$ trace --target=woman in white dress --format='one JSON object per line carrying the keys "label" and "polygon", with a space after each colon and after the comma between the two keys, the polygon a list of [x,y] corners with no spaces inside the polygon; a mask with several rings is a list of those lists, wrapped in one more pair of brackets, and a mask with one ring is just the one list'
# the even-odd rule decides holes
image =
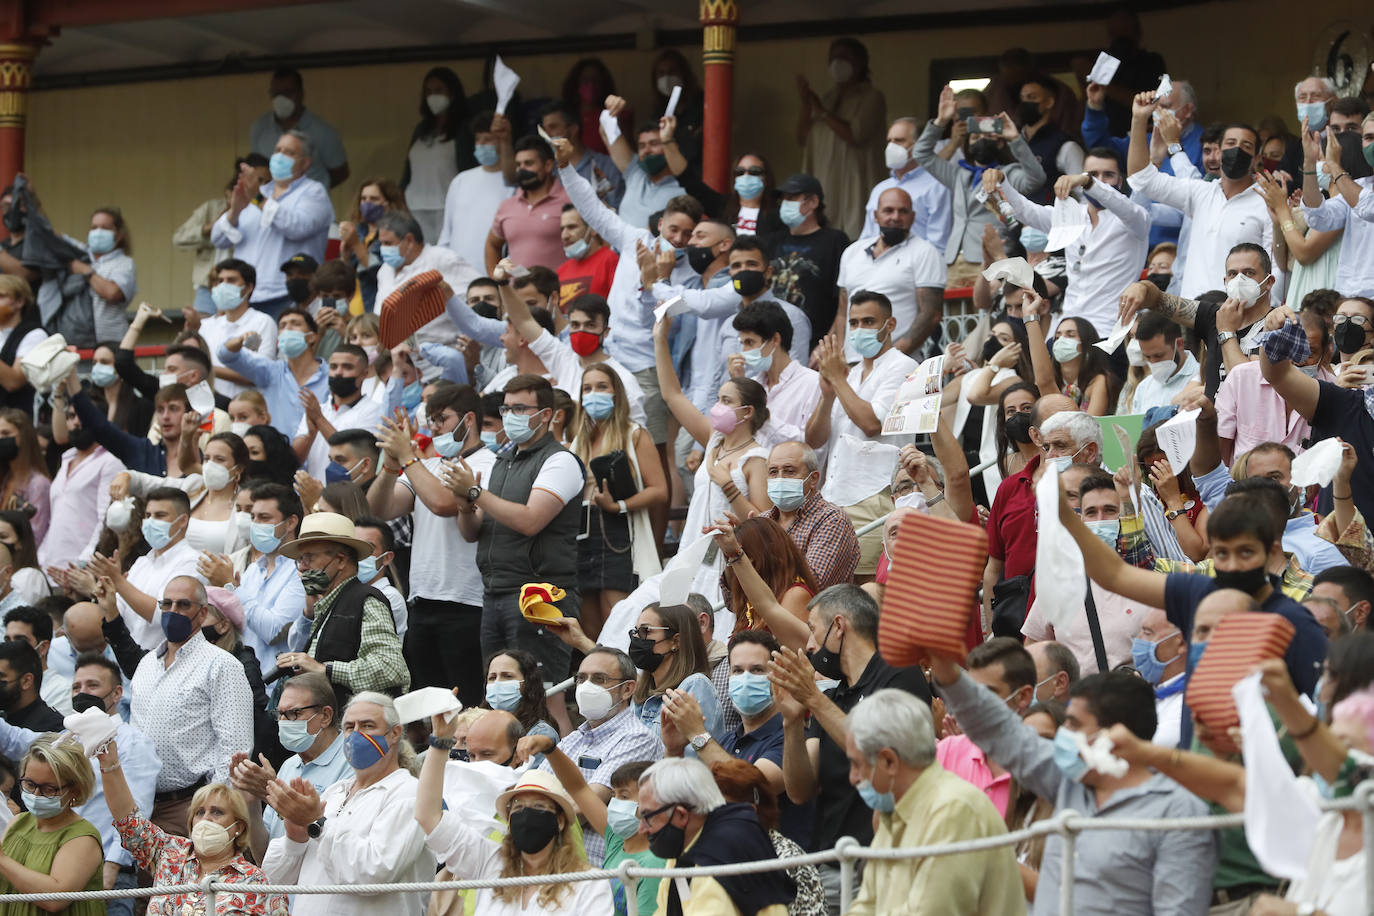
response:
{"label": "woman in white dress", "polygon": [[235,518],[235,498],[250,461],[249,450],[243,439],[230,431],[211,436],[204,449],[204,458],[199,471],[180,478],[165,478],[134,471],[116,477],[111,487],[112,499],[121,499],[129,493],[142,498],[155,487],[174,486],[185,491],[191,500],[192,510],[186,536],[186,542],[196,549],[214,554],[233,554],[246,543],[243,533]]}

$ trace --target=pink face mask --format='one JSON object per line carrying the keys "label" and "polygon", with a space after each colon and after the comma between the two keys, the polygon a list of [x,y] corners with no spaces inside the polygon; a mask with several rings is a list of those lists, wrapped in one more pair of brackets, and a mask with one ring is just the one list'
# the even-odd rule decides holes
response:
{"label": "pink face mask", "polygon": [[717,401],[711,408],[709,412],[709,417],[712,427],[724,435],[730,434],[740,424],[735,408]]}

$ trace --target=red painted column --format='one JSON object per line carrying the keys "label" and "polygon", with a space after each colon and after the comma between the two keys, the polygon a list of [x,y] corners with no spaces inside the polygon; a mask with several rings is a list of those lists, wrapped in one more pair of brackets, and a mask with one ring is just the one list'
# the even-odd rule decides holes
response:
{"label": "red painted column", "polygon": [[24,163],[27,99],[32,77],[32,64],[38,52],[38,45],[22,43],[0,43],[0,187],[9,185],[15,174],[23,169]]}
{"label": "red painted column", "polygon": [[733,71],[733,62],[739,13],[737,0],[701,0],[699,17],[703,28],[704,102],[703,149],[702,169],[704,181],[718,191],[725,192],[730,186]]}

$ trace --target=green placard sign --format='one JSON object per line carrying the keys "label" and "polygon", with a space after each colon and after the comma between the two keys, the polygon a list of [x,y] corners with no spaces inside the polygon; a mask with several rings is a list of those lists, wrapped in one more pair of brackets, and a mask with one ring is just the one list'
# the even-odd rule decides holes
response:
{"label": "green placard sign", "polygon": [[[1134,460],[1135,447],[1143,428],[1144,414],[1119,416],[1105,416],[1096,418],[1101,426],[1103,438],[1103,464],[1113,472],[1118,470],[1129,460]],[[1118,427],[1125,433],[1129,443],[1130,455],[1123,453],[1119,434],[1114,427]]]}

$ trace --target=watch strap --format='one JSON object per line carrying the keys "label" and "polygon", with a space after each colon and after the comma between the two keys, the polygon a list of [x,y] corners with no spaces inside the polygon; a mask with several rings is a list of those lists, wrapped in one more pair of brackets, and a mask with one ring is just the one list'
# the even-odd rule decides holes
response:
{"label": "watch strap", "polygon": [[693,748],[699,751],[705,747],[707,743],[711,740],[711,736],[709,732],[703,732],[690,738],[690,743]]}
{"label": "watch strap", "polygon": [[1227,331],[1222,331],[1217,334],[1218,343],[1223,344],[1228,341],[1238,339],[1238,335],[1237,332]]}

